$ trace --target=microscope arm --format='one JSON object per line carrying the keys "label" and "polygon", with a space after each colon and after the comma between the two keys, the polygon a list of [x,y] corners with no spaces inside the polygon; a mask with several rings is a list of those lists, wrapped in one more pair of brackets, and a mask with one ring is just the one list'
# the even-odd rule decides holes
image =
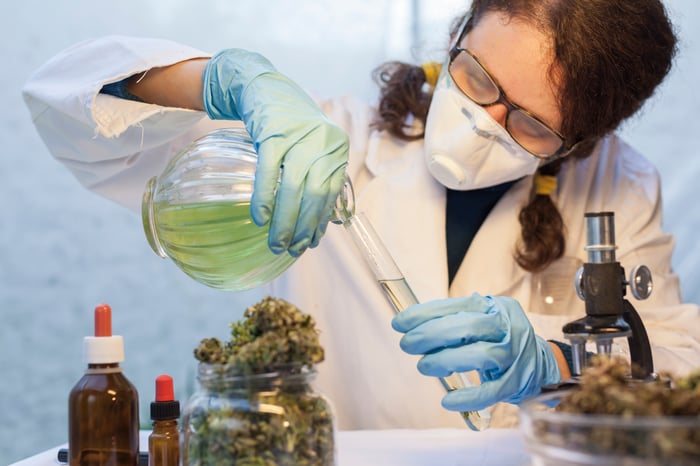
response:
{"label": "microscope arm", "polygon": [[639,314],[629,301],[625,299],[624,304],[623,318],[630,326],[632,333],[628,338],[628,342],[630,351],[630,358],[632,362],[632,377],[636,379],[643,380],[652,375],[653,371],[653,362],[651,349],[648,335]]}

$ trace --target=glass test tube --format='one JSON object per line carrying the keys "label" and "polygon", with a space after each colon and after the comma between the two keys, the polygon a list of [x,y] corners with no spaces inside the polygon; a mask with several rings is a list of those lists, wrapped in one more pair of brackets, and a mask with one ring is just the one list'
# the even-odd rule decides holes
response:
{"label": "glass test tube", "polygon": [[[345,191],[339,197],[339,204],[336,208],[336,222],[343,225],[352,238],[354,243],[363,256],[383,291],[397,313],[419,302],[390,254],[364,214],[354,212],[354,198],[351,185],[346,181]],[[461,412],[462,416],[470,429],[480,431],[488,428],[490,421],[490,414],[488,410],[483,410],[472,412]],[[472,385],[463,373],[454,373],[449,376],[439,379],[444,388],[449,391],[468,387]]]}

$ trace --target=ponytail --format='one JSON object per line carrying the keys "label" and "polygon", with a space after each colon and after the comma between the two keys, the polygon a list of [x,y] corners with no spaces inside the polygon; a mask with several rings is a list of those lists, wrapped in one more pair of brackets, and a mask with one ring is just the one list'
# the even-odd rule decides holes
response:
{"label": "ponytail", "polygon": [[[424,136],[424,127],[432,95],[432,87],[428,84],[426,79],[433,76],[425,76],[432,73],[431,69],[399,62],[388,62],[374,70],[373,76],[380,88],[380,97],[378,109],[378,119],[372,125],[379,130],[385,130],[390,134],[402,140],[409,141],[420,139]],[[412,116],[422,124],[419,131],[415,131],[410,123]]]}
{"label": "ponytail", "polygon": [[560,213],[549,195],[557,189],[557,177],[561,164],[561,159],[540,168],[536,174],[532,197],[527,205],[522,208],[519,214],[519,220],[521,227],[521,237],[517,244],[514,256],[519,266],[530,272],[538,272],[544,269],[550,264],[563,256],[565,248],[565,226]]}

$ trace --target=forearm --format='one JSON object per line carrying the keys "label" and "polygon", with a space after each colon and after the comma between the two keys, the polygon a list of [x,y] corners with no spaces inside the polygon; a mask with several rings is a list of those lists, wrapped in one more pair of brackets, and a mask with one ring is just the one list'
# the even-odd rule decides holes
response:
{"label": "forearm", "polygon": [[202,77],[204,69],[209,59],[205,58],[198,58],[184,61],[165,67],[153,68],[144,73],[140,73],[130,78],[127,85],[127,90],[145,102],[170,107],[185,108],[195,110],[204,110]]}

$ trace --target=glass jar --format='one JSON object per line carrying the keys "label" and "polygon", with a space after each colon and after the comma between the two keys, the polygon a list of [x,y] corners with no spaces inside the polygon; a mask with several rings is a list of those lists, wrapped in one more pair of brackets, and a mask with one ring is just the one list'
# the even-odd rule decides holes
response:
{"label": "glass jar", "polygon": [[213,288],[237,291],[251,289],[269,282],[286,270],[296,259],[288,254],[275,255],[268,248],[269,223],[259,228],[250,217],[250,207],[257,157],[248,133],[242,127],[216,130],[196,140],[177,154],[158,177],[151,178],[147,184],[142,201],[142,220],[145,234],[152,249],[163,258],[169,257],[179,268],[196,280]]}
{"label": "glass jar", "polygon": [[235,367],[229,365],[200,363],[198,369],[199,388],[190,398],[185,407],[183,417],[184,442],[183,449],[183,466],[250,465],[333,465],[335,461],[334,420],[329,404],[324,397],[314,392],[310,384],[315,374],[315,370],[306,366],[294,365],[284,366],[273,372],[246,375],[237,373]]}

